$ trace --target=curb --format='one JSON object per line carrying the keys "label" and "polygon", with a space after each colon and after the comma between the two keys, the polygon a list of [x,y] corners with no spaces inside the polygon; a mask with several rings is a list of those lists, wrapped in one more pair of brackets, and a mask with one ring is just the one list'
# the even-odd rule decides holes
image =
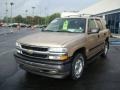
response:
{"label": "curb", "polygon": [[113,38],[120,38],[120,35],[112,35]]}

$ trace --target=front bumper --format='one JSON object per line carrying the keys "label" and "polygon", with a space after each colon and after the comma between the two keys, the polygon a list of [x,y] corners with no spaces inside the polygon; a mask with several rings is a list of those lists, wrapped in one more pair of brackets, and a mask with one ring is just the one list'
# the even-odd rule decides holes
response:
{"label": "front bumper", "polygon": [[66,62],[50,60],[43,60],[39,59],[39,63],[38,61],[37,63],[35,58],[32,58],[20,55],[20,54],[15,53],[14,55],[17,62],[18,64],[19,62],[20,67],[25,70],[29,72],[44,76],[55,78],[64,78],[70,74],[71,70],[71,60],[67,60]]}

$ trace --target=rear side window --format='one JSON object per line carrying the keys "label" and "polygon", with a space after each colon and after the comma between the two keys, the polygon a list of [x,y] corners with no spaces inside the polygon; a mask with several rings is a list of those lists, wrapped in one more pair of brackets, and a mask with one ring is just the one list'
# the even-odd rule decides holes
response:
{"label": "rear side window", "polygon": [[103,30],[103,26],[100,20],[98,19],[94,20],[96,21],[97,25],[100,30]]}

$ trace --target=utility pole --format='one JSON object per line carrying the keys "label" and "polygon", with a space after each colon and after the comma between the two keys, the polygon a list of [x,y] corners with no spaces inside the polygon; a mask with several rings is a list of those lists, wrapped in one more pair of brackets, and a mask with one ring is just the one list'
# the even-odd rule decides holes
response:
{"label": "utility pole", "polygon": [[36,7],[32,7],[33,11],[33,18],[34,16],[34,11]]}
{"label": "utility pole", "polygon": [[47,8],[45,6],[45,25],[47,25]]}
{"label": "utility pole", "polygon": [[48,23],[48,7],[45,7],[45,17],[46,15],[45,21],[45,25],[49,24]]}
{"label": "utility pole", "polygon": [[[41,11],[42,13],[42,8],[43,7],[39,6],[40,7],[39,12],[40,17],[39,21],[39,25],[42,25],[42,20],[41,15],[42,17],[41,13],[42,15]],[[40,4],[38,5],[41,5],[41,2],[39,2]]]}
{"label": "utility pole", "polygon": [[[13,18],[12,11],[13,13],[12,9],[12,6],[15,4],[12,2],[10,2],[11,8],[11,25],[13,22]],[[11,26],[11,33],[12,31],[12,24]]]}
{"label": "utility pole", "polygon": [[6,0],[5,7],[6,5],[6,22],[8,25],[8,1]]}
{"label": "utility pole", "polygon": [[32,7],[33,11],[33,25],[34,23],[34,11],[36,7]]}
{"label": "utility pole", "polygon": [[10,3],[11,7],[11,24],[13,22],[12,17],[13,19],[13,14],[12,16],[13,12],[12,7],[14,4],[13,2]]}
{"label": "utility pole", "polygon": [[[0,17],[0,24],[2,21],[2,13],[3,13],[1,8],[0,14],[1,12]],[[0,1],[0,5],[2,8],[2,0]]]}
{"label": "utility pole", "polygon": [[[40,7],[39,11],[40,17],[40,22],[39,22],[41,26],[42,24],[42,17],[41,19],[42,14],[41,11],[42,13],[42,8],[43,7],[39,6]],[[41,1],[40,4],[41,6]]]}
{"label": "utility pole", "polygon": [[28,24],[27,21],[27,16],[28,10],[25,10],[26,16],[26,24]]}

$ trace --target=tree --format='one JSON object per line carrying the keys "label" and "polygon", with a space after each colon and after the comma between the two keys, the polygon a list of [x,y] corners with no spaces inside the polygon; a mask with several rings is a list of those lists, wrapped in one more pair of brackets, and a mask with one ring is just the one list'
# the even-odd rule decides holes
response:
{"label": "tree", "polygon": [[33,17],[31,16],[27,16],[26,19],[26,24],[31,24],[32,26]]}
{"label": "tree", "polygon": [[23,23],[24,21],[24,20],[21,15],[17,15],[19,16],[14,17],[15,22],[18,23]]}
{"label": "tree", "polygon": [[[60,16],[60,14],[58,13],[56,13],[49,16],[45,17],[38,16],[32,17],[33,16],[28,16],[24,18],[20,15],[17,16],[13,18],[14,23],[22,23],[34,25],[38,24],[41,25],[45,25],[46,23],[46,25],[50,23],[53,19],[61,17]],[[12,23],[10,21],[12,20],[10,19],[12,18],[8,17],[8,23]],[[5,22],[6,21],[6,17],[4,17],[3,21]]]}
{"label": "tree", "polygon": [[56,14],[51,14],[53,15],[49,16],[48,21],[49,23],[56,18],[59,18],[60,16],[60,14],[58,13],[54,13]]}

